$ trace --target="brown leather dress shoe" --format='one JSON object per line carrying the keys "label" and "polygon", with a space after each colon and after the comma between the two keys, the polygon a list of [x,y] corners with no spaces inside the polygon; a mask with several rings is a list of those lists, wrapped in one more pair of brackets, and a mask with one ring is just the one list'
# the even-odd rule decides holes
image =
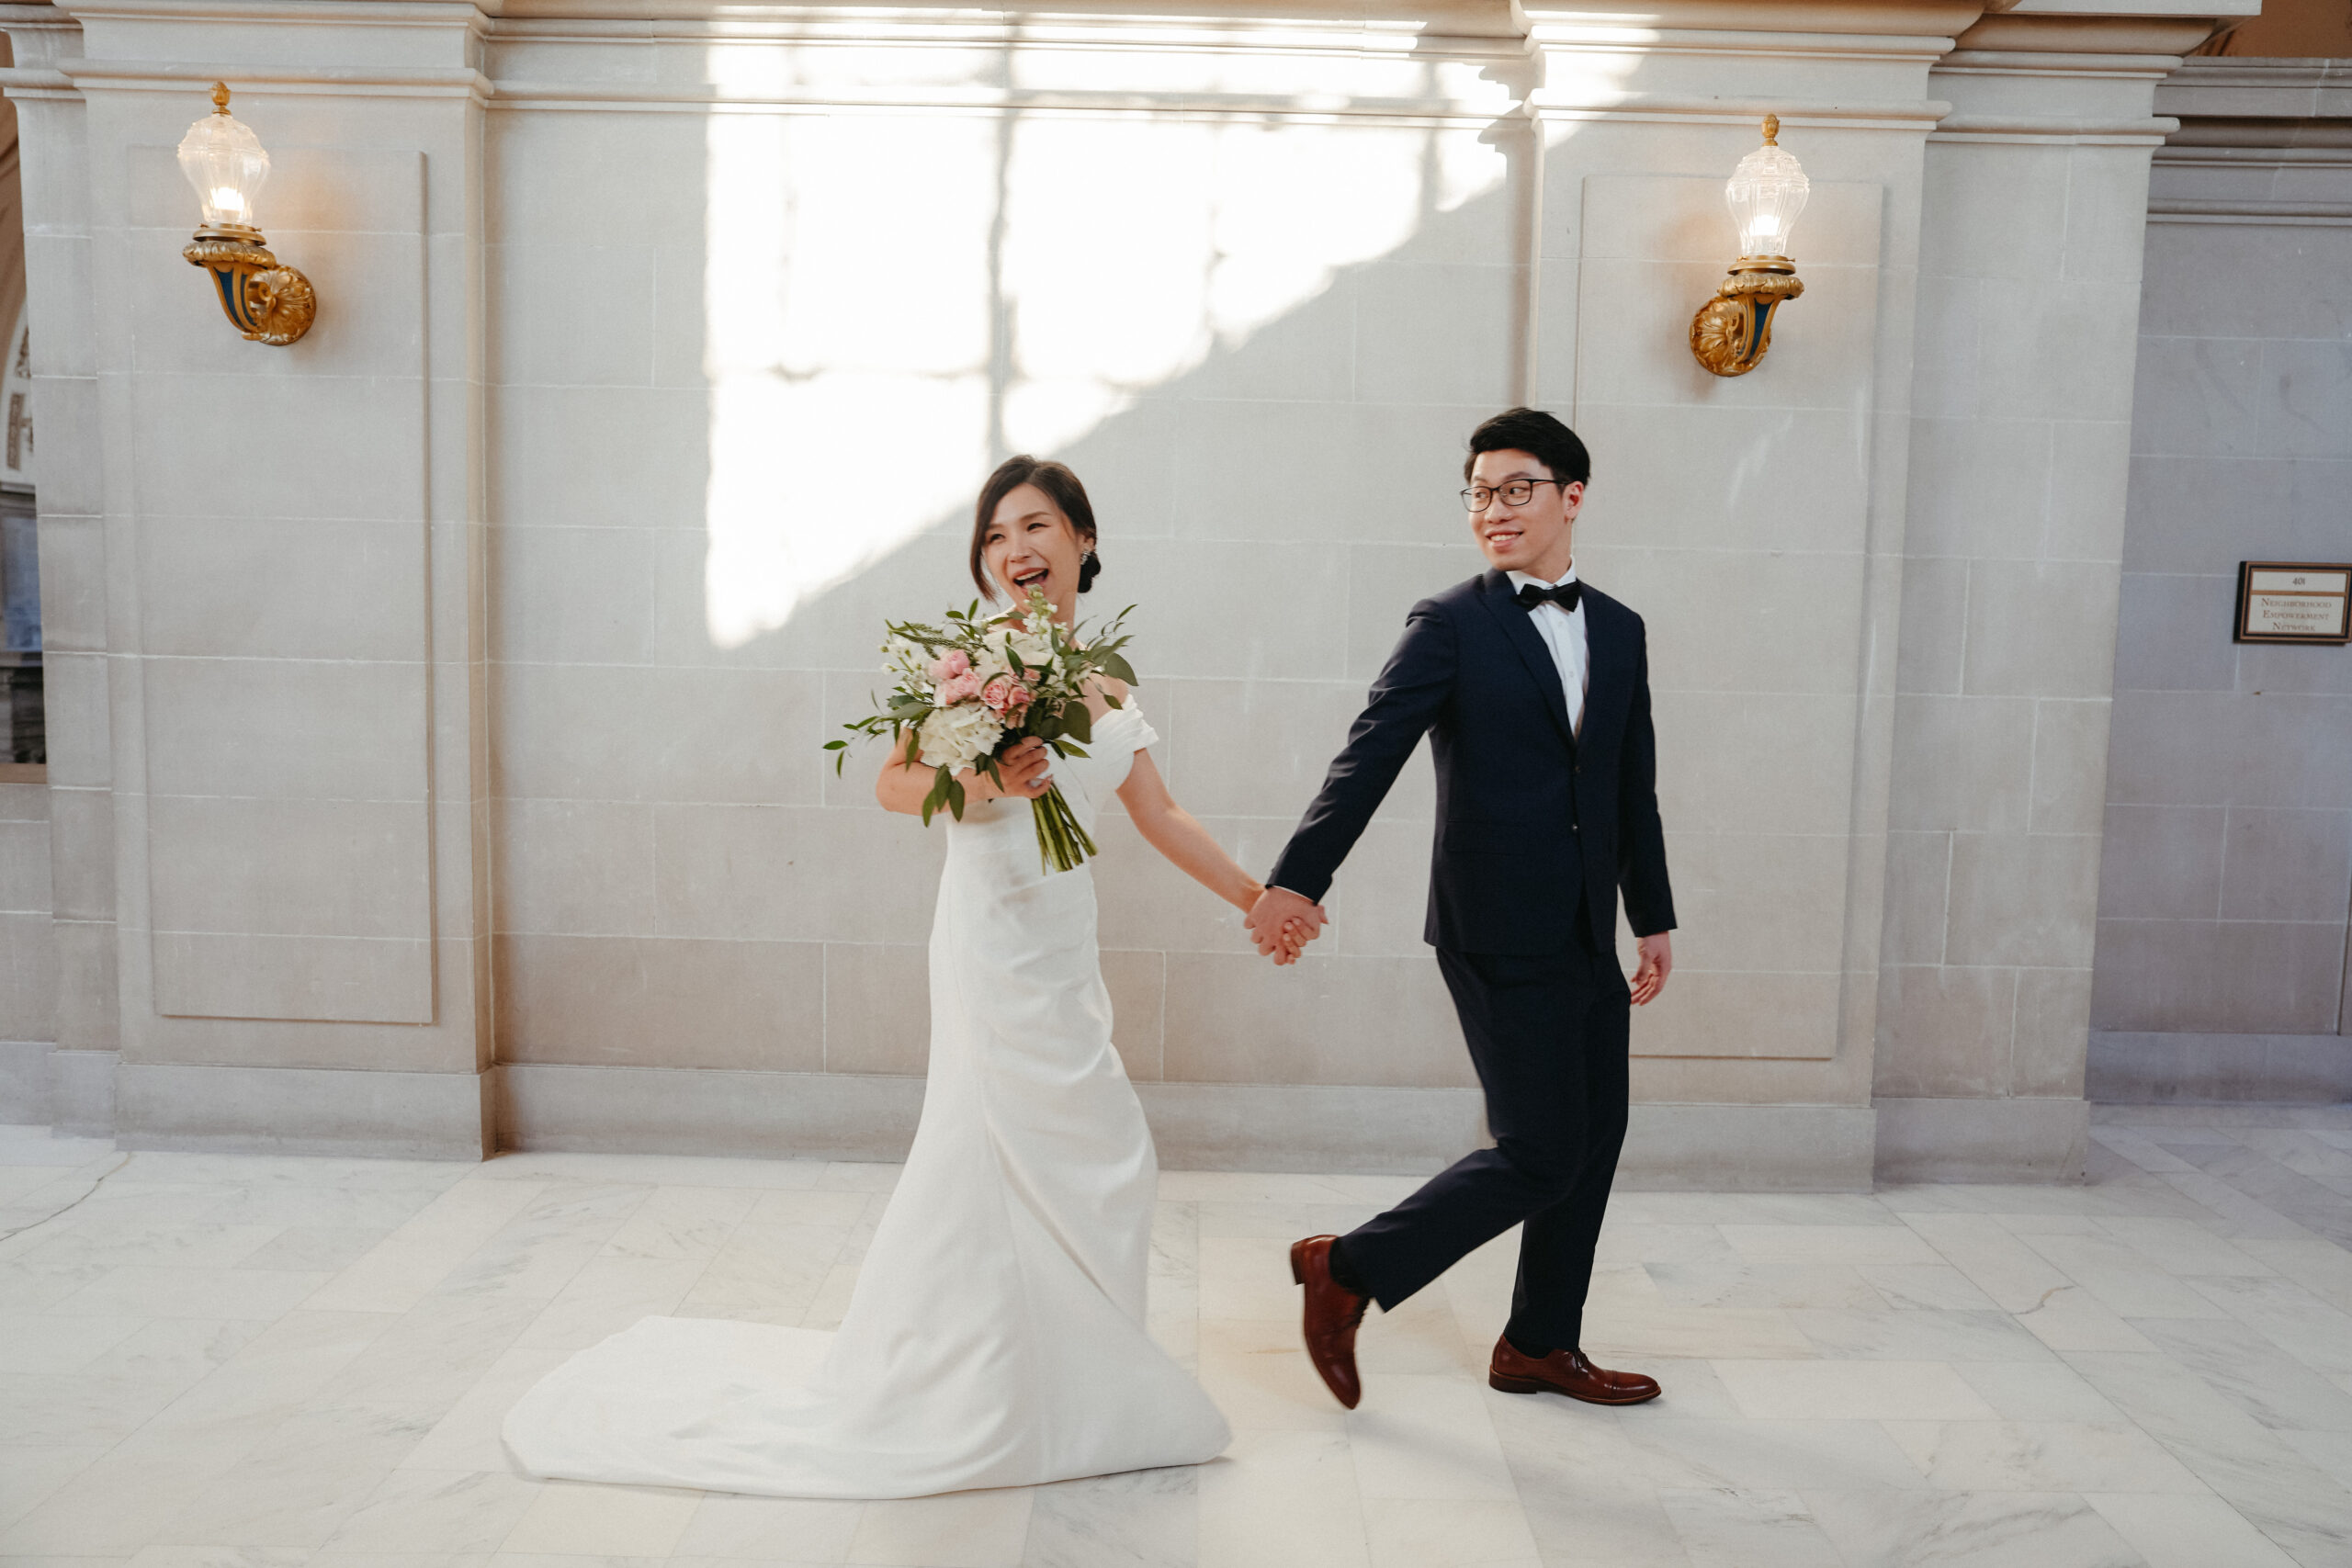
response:
{"label": "brown leather dress shoe", "polygon": [[1504,1338],[1498,1338],[1490,1363],[1489,1386],[1505,1393],[1526,1393],[1551,1391],[1588,1403],[1616,1405],[1643,1403],[1658,1396],[1662,1389],[1656,1380],[1642,1374],[1608,1371],[1595,1367],[1579,1349],[1555,1350],[1539,1359],[1521,1355]]}
{"label": "brown leather dress shoe", "polygon": [[1354,1337],[1369,1301],[1336,1283],[1329,1272],[1329,1257],[1335,1236],[1324,1234],[1295,1242],[1289,1252],[1294,1280],[1305,1287],[1303,1334],[1311,1362],[1333,1395],[1347,1409],[1356,1408],[1362,1391],[1354,1357]]}

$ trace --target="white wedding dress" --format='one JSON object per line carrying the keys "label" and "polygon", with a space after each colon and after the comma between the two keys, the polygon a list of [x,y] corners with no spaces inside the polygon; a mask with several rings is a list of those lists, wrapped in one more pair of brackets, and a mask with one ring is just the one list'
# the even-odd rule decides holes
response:
{"label": "white wedding dress", "polygon": [[[1027,803],[989,800],[952,821],[930,949],[932,1043],[925,1105],[907,1164],[872,1242],[839,1334],[730,1320],[648,1317],[550,1371],[507,1415],[504,1440],[526,1469],[541,1476],[793,1496],[883,1498],[1025,1484],[1212,1460],[1228,1445],[1229,1427],[1203,1390],[1147,1334],[1144,1318],[1157,1157],[1134,1090],[1111,1043],[1112,1012],[1100,975],[1091,870],[1044,874]],[[1156,737],[1132,702],[1096,722],[1088,757],[1057,760],[1054,775],[1090,833],[1104,800]]]}

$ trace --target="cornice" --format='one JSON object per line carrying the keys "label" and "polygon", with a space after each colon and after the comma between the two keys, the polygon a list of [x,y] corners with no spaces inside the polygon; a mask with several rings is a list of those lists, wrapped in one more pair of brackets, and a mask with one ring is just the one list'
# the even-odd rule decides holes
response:
{"label": "cornice", "polygon": [[486,99],[494,89],[488,76],[466,67],[411,67],[382,69],[259,66],[243,63],[73,59],[57,61],[57,73],[78,91],[95,86],[119,91],[154,91],[179,94],[217,80],[298,88],[304,93],[462,96]]}

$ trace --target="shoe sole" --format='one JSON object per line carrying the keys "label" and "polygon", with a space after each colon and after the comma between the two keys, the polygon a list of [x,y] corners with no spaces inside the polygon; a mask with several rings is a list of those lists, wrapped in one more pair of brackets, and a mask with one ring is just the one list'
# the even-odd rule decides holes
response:
{"label": "shoe sole", "polygon": [[1499,1392],[1521,1394],[1552,1393],[1585,1403],[1605,1405],[1629,1405],[1646,1402],[1658,1396],[1656,1393],[1620,1396],[1600,1396],[1577,1393],[1543,1381],[1507,1376],[1490,1371],[1488,1382],[1491,1388]]}

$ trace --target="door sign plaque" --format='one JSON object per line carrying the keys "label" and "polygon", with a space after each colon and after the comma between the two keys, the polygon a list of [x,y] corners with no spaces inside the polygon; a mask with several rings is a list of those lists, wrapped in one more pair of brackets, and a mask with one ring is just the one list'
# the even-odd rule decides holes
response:
{"label": "door sign plaque", "polygon": [[2241,643],[2346,644],[2352,641],[2352,564],[2246,561],[2241,564],[2234,639]]}

